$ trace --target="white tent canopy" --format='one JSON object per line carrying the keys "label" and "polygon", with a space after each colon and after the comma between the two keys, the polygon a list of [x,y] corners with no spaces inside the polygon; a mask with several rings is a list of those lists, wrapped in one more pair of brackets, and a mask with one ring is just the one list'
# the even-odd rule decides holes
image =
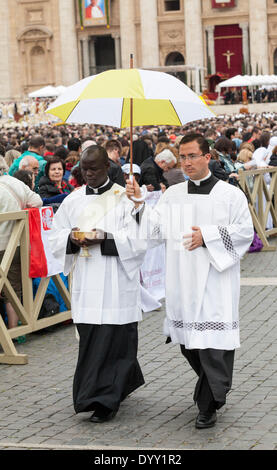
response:
{"label": "white tent canopy", "polygon": [[30,93],[28,95],[29,98],[39,98],[56,97],[61,95],[66,89],[66,87],[62,86],[55,87],[53,86],[47,86],[40,89]]}
{"label": "white tent canopy", "polygon": [[220,88],[234,87],[253,86],[264,86],[277,85],[277,75],[238,75],[222,82],[220,82],[217,86]]}

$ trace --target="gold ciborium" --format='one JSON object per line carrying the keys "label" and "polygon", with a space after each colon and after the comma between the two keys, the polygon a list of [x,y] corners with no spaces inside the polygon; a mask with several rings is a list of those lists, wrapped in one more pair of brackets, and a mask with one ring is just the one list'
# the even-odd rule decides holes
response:
{"label": "gold ciborium", "polygon": [[[84,240],[87,239],[92,240],[96,238],[96,232],[90,231],[92,232],[74,231],[72,233],[75,239],[82,241],[86,241]],[[89,250],[87,246],[83,246],[81,249],[81,252],[80,257],[84,257],[87,258],[91,257]]]}

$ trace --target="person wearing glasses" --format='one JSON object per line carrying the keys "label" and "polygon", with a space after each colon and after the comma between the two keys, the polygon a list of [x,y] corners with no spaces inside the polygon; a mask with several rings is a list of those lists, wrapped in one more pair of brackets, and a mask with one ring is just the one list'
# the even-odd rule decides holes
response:
{"label": "person wearing glasses", "polygon": [[217,421],[216,411],[226,403],[226,394],[231,388],[235,348],[240,347],[239,323],[240,259],[248,249],[253,239],[253,225],[246,198],[243,192],[234,186],[216,178],[209,170],[210,153],[208,143],[201,134],[193,133],[184,136],[180,142],[179,153],[182,169],[190,180],[168,187],[153,211],[143,203],[140,190],[134,179],[127,182],[127,196],[136,201],[134,213],[142,229],[142,233],[147,233],[148,245],[153,246],[165,241],[167,261],[166,272],[166,317],[164,323],[164,333],[167,337],[167,342],[180,344],[181,352],[199,377],[194,392],[194,400],[197,404],[199,411],[195,424],[198,429],[213,427]]}

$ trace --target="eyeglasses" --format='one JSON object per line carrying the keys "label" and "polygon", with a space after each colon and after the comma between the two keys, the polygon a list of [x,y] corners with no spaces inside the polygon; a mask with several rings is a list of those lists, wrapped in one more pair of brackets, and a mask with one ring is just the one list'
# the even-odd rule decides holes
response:
{"label": "eyeglasses", "polygon": [[181,160],[184,161],[193,161],[202,156],[205,156],[205,154],[195,155],[197,154],[193,154],[186,156],[184,155],[180,155]]}

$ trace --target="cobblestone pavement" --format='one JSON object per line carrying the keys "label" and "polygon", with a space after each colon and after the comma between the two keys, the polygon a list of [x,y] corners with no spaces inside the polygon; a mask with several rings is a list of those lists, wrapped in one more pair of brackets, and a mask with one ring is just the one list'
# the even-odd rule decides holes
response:
{"label": "cobblestone pavement", "polygon": [[[18,351],[29,354],[29,364],[20,366],[0,365],[0,449],[128,449],[132,448],[155,449],[256,450],[277,449],[277,426],[276,413],[277,391],[276,369],[277,359],[276,326],[277,321],[276,308],[277,286],[266,284],[266,280],[261,281],[266,285],[241,286],[241,348],[236,351],[233,385],[225,406],[218,413],[218,421],[214,429],[196,430],[194,426],[197,409],[192,399],[196,376],[182,357],[178,345],[165,345],[162,334],[163,310],[144,314],[144,320],[139,327],[139,358],[147,383],[124,401],[116,418],[112,421],[101,425],[93,424],[88,421],[90,413],[75,415],[72,404],[72,383],[78,348],[73,325],[61,325],[56,327],[54,332],[28,335],[26,343],[17,346]],[[242,263],[241,278],[277,277],[277,252],[247,254]]]}

